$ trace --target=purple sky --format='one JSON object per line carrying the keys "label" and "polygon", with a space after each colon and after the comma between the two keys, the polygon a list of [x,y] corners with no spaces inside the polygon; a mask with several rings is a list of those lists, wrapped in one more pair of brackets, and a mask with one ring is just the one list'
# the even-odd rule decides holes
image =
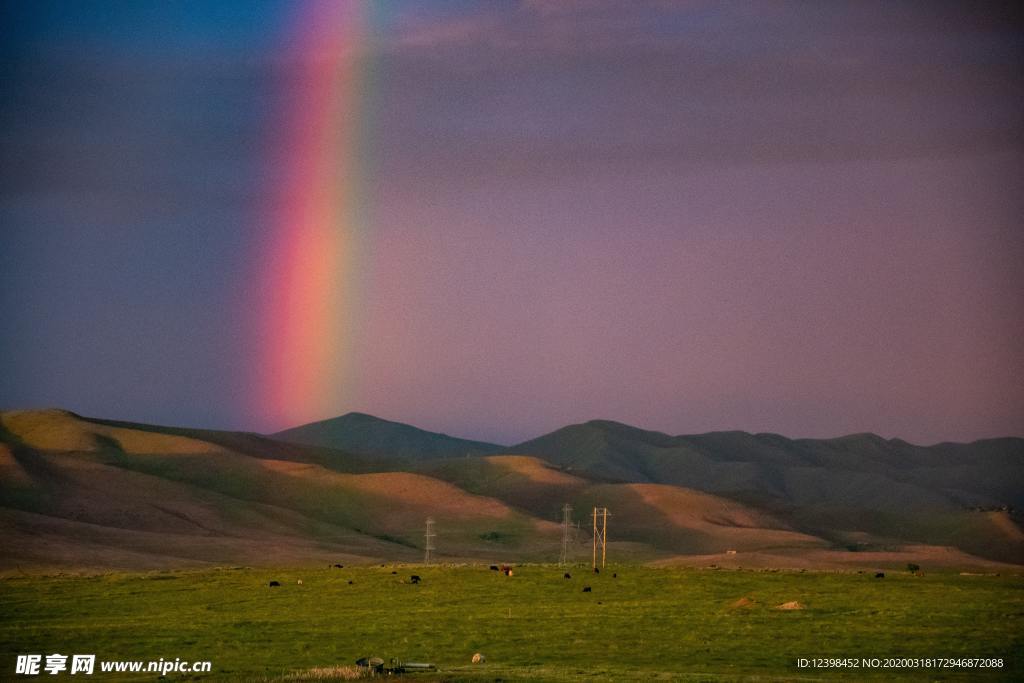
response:
{"label": "purple sky", "polygon": [[[948,2],[631,2],[550,0],[516,3],[394,3],[375,21],[363,165],[368,175],[358,314],[351,322],[357,371],[336,414],[358,410],[449,433],[510,443],[577,421],[604,417],[677,434],[734,428],[814,437],[869,431],[922,443],[1024,434],[1024,173],[1024,35],[1020,16],[995,4]],[[258,209],[276,178],[268,143],[279,126],[289,3],[108,3],[91,9],[33,3],[3,7],[0,203],[0,407],[61,406],[92,416],[263,431],[288,426],[258,424],[245,412],[260,351],[251,342],[250,267],[259,240],[273,228]]]}

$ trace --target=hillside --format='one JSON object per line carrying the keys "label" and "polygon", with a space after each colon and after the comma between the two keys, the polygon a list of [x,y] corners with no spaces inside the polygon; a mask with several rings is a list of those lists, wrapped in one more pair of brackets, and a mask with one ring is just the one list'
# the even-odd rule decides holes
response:
{"label": "hillside", "polygon": [[[63,410],[0,412],[0,524],[6,539],[0,570],[148,568],[229,564],[282,565],[415,561],[422,558],[424,519],[434,517],[440,561],[552,561],[560,554],[562,505],[573,506],[572,557],[590,557],[590,510],[598,505],[610,508],[609,553],[619,561],[786,566],[887,566],[917,557],[936,565],[992,567],[992,560],[1018,561],[1024,540],[1017,517],[1008,509],[968,509],[958,501],[996,495],[998,488],[973,463],[1002,461],[1012,476],[1015,456],[996,443],[939,446],[933,462],[902,444],[899,464],[881,440],[839,439],[825,447],[768,435],[723,434],[676,438],[609,423],[574,426],[519,447],[535,454],[441,456],[440,449],[423,458],[367,451],[359,454],[252,434],[145,425],[81,417]],[[372,433],[435,435],[381,420],[356,418],[363,431],[347,442],[384,443]],[[907,471],[917,478],[914,483],[896,477]],[[949,480],[955,470],[967,473],[961,480]]]}
{"label": "hillside", "polygon": [[368,458],[390,458],[413,460],[472,455],[481,455],[502,452],[504,447],[494,444],[463,439],[424,430],[408,425],[386,420],[362,413],[353,412],[339,417],[308,424],[282,431],[272,435],[276,439],[282,441],[337,449]]}
{"label": "hillside", "polygon": [[[789,439],[780,435],[725,432],[677,436],[642,430],[610,421],[595,421],[572,425],[513,447],[510,452],[535,454],[571,471],[613,480],[637,482],[669,483],[722,492],[755,491],[781,497],[801,505],[827,500],[876,506],[997,506],[1001,505],[1024,506],[1024,489],[1019,484],[1024,467],[1024,439],[1010,438],[921,447],[897,439],[886,440],[870,433],[830,439]],[[850,479],[870,479],[869,485],[851,485]]]}
{"label": "hillside", "polygon": [[[280,444],[281,459],[265,451],[270,440],[230,439],[238,447],[257,442],[260,448],[250,453],[191,436],[167,434],[165,428],[123,427],[85,419],[63,411],[0,413],[0,521],[5,533],[7,553],[0,559],[4,566],[101,567],[147,568],[214,563],[366,562],[387,559],[414,560],[421,557],[423,520],[433,515],[449,558],[486,554],[490,545],[486,538],[497,535],[511,551],[528,556],[550,536],[552,544],[558,530],[492,499],[476,496],[437,479],[407,472],[347,473],[321,465],[324,454]],[[333,459],[336,465],[346,457],[338,452]]]}
{"label": "hillside", "polygon": [[[717,494],[770,510],[798,528],[852,549],[867,550],[881,539],[907,539],[929,544],[952,545],[974,553],[1014,562],[1024,562],[1024,544],[1019,540],[1019,520],[1011,510],[1024,508],[1024,439],[1010,438],[923,447],[866,433],[831,439],[788,439],[780,435],[727,432],[677,436],[643,430],[611,421],[594,421],[566,427],[512,448],[517,452],[537,455],[575,475],[618,482],[668,484]],[[877,538],[865,543],[863,533]]]}

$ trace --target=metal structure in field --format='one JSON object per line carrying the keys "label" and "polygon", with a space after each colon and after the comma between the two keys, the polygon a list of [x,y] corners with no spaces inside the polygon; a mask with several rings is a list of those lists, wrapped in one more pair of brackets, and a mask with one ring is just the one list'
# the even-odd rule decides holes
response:
{"label": "metal structure in field", "polygon": [[563,515],[562,520],[562,540],[560,560],[559,565],[565,565],[568,561],[568,552],[571,538],[572,518],[572,513],[573,507],[567,503],[562,508]]}
{"label": "metal structure in field", "polygon": [[434,540],[436,534],[434,530],[434,521],[433,517],[428,517],[426,520],[425,532],[424,536],[425,540],[425,558],[424,560],[425,564],[431,563],[432,558],[432,554],[435,549]]}
{"label": "metal structure in field", "polygon": [[[606,507],[593,507],[593,556],[592,565],[594,569],[598,569],[597,557],[598,545],[600,545],[601,551],[601,568],[604,568],[606,560],[607,520],[609,514]],[[599,516],[601,519],[600,529],[598,522]]]}

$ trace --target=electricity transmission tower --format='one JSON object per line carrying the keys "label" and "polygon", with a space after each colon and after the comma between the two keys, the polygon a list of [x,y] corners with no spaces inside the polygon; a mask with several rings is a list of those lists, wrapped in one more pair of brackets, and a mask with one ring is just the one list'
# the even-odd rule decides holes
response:
{"label": "electricity transmission tower", "polygon": [[426,519],[425,536],[425,564],[430,564],[432,552],[435,550],[434,539],[436,535],[434,531],[434,521],[433,517],[429,517]]}
{"label": "electricity transmission tower", "polygon": [[560,565],[564,565],[567,563],[572,523],[572,506],[566,502],[562,509],[563,514],[562,523],[562,542],[560,560]]}
{"label": "electricity transmission tower", "polygon": [[[607,519],[609,515],[608,511],[606,507],[593,507],[593,556],[592,565],[595,570],[598,566],[597,561],[597,552],[599,543],[601,548],[601,567],[604,568],[606,557],[606,543]],[[601,516],[601,527],[599,530],[598,520]]]}

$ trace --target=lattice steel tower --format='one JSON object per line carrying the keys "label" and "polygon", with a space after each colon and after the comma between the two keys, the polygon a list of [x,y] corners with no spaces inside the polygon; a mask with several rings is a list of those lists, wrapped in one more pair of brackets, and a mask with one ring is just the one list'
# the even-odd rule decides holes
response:
{"label": "lattice steel tower", "polygon": [[[598,544],[601,548],[601,567],[604,568],[606,559],[606,545],[607,519],[609,515],[608,511],[606,507],[593,507],[593,556],[592,565],[595,570],[598,566],[597,561],[597,556]],[[598,522],[599,516],[601,519],[601,526],[599,530]]]}
{"label": "lattice steel tower", "polygon": [[425,533],[424,535],[425,539],[425,564],[430,564],[432,557],[432,552],[436,549],[434,543],[434,539],[436,535],[434,531],[434,521],[433,517],[428,517],[426,520]]}
{"label": "lattice steel tower", "polygon": [[567,503],[562,508],[563,515],[562,522],[562,540],[560,560],[560,565],[565,565],[568,560],[568,552],[571,538],[572,516],[573,507]]}

